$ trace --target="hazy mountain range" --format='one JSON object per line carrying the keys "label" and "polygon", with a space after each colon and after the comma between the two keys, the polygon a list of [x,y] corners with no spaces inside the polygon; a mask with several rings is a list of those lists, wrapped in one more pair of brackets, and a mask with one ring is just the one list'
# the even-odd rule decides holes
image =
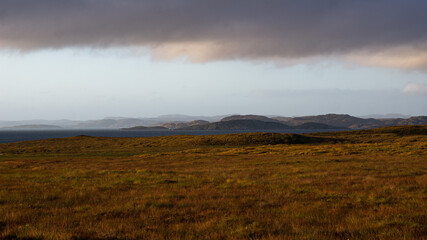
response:
{"label": "hazy mountain range", "polygon": [[291,126],[283,122],[275,121],[271,121],[275,119],[264,119],[268,121],[252,119],[224,119],[218,122],[200,125],[193,125],[188,127],[176,129],[179,130],[275,130],[298,129],[345,129],[342,127],[336,127],[325,124],[312,122],[308,123],[304,123],[296,126]]}
{"label": "hazy mountain range", "polygon": [[66,129],[113,129],[126,128],[138,126],[156,126],[171,123],[183,123],[200,120],[211,122],[218,121],[228,115],[216,116],[198,116],[176,115],[162,115],[162,116],[150,118],[142,118],[108,117],[103,119],[95,120],[88,120],[84,121],[63,119],[59,120],[35,120],[13,121],[0,121],[0,128],[10,127],[17,128],[24,126],[23,128],[28,129],[32,124],[36,128],[41,125],[49,126],[57,126]]}
{"label": "hazy mountain range", "polygon": [[[313,129],[319,128],[328,129],[338,128],[361,129],[389,126],[402,125],[423,125],[427,124],[427,116],[421,116],[411,117],[404,115],[388,114],[390,115],[375,115],[377,118],[356,117],[344,114],[328,114],[323,115],[296,117],[249,115],[199,116],[175,115],[165,115],[153,118],[135,118],[109,117],[104,119],[83,121],[67,120],[40,120],[18,121],[0,121],[0,128],[7,129],[52,129],[56,128],[71,129],[113,129],[130,128],[140,126],[140,130],[144,127],[150,127],[159,126],[164,127],[159,129],[179,129],[206,130],[215,129],[219,130],[234,129],[285,129],[290,128]],[[393,116],[402,116],[398,118],[393,118]]]}
{"label": "hazy mountain range", "polygon": [[388,126],[403,125],[422,125],[427,124],[427,116],[411,117],[407,119],[401,118],[387,119],[378,119],[370,118],[368,119],[360,118],[344,114],[326,114],[328,115],[323,115],[299,117],[288,118],[284,117],[269,117],[257,115],[235,115],[226,117],[217,122],[209,123],[197,124],[177,129],[180,130],[249,130],[296,129],[363,129]]}

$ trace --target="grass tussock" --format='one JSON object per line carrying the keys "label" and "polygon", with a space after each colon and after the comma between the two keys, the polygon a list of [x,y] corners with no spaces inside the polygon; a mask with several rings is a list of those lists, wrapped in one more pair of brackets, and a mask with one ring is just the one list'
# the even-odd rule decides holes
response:
{"label": "grass tussock", "polygon": [[300,135],[260,133],[211,136],[179,136],[148,138],[118,138],[78,137],[7,144],[0,144],[0,239],[425,239],[427,235],[427,143],[426,126],[389,128],[372,130]]}

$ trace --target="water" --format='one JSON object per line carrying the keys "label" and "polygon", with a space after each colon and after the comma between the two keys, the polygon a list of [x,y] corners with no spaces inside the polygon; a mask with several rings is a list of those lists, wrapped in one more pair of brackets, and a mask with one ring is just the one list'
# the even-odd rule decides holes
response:
{"label": "water", "polygon": [[238,133],[261,132],[290,133],[306,133],[321,132],[338,131],[339,129],[335,130],[327,129],[313,129],[305,130],[299,129],[277,130],[235,130],[191,130],[193,131],[175,130],[132,130],[108,129],[98,130],[64,130],[57,129],[53,130],[0,130],[0,143],[5,143],[34,140],[70,137],[81,135],[105,137],[151,137],[160,136],[183,135],[212,135],[223,134]]}

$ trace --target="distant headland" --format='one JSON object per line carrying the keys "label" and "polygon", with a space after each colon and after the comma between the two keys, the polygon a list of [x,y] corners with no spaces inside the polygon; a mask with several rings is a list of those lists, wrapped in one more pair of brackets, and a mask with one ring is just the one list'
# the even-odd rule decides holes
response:
{"label": "distant headland", "polygon": [[327,114],[319,115],[294,117],[278,116],[246,115],[195,116],[179,115],[166,115],[150,118],[135,118],[113,117],[96,120],[77,121],[75,120],[43,120],[21,121],[0,121],[0,129],[4,130],[11,129],[113,129],[136,130],[273,130],[296,129],[368,129],[382,127],[408,125],[427,125],[427,116],[411,116],[395,114],[379,115],[370,115],[363,117],[358,117],[345,114]]}

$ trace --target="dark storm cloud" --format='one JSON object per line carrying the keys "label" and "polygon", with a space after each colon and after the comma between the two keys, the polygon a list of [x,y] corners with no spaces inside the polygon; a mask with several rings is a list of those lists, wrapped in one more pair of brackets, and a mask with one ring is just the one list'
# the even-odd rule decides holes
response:
{"label": "dark storm cloud", "polygon": [[[263,0],[130,0],[0,0],[0,47],[4,49],[30,50],[49,48],[82,47],[141,46],[157,50],[162,58],[178,55],[188,55],[196,60],[237,59],[296,59],[317,56],[348,55],[356,53],[363,57],[376,55],[371,61],[382,61],[382,57],[404,52],[403,56],[410,57],[414,65],[427,63],[426,55],[416,55],[427,51],[427,0]],[[392,66],[401,64],[397,62],[387,63]]]}

